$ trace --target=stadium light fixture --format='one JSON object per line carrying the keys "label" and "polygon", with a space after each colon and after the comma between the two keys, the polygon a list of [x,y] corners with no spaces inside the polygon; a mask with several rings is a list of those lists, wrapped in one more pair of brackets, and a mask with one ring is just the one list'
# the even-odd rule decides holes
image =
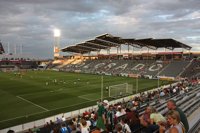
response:
{"label": "stadium light fixture", "polygon": [[61,34],[59,29],[54,29],[54,37],[60,37]]}

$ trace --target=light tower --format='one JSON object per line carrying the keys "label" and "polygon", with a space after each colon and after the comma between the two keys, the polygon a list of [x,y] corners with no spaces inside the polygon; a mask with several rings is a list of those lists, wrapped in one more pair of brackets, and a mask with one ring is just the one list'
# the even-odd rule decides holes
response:
{"label": "light tower", "polygon": [[60,53],[60,30],[58,29],[54,29],[54,58],[58,58],[60,56],[59,51]]}

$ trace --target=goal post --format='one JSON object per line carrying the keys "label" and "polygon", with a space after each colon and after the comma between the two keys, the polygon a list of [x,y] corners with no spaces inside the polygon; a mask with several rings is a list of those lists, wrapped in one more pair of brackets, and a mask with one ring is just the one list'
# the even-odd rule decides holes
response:
{"label": "goal post", "polygon": [[120,84],[109,86],[109,97],[121,97],[127,95],[129,95],[133,93],[133,86],[127,83],[122,83],[124,84]]}

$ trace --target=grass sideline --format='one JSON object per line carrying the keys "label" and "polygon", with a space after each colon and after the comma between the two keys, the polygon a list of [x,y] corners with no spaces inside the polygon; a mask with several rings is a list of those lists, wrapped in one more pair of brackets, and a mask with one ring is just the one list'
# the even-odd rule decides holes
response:
{"label": "grass sideline", "polygon": [[[70,111],[90,106],[96,104],[96,100],[100,98],[101,82],[101,76],[99,75],[86,74],[74,73],[61,72],[51,71],[29,71],[27,72],[23,72],[21,75],[16,73],[4,73],[0,72],[0,108],[1,106],[0,115],[0,129],[1,129],[32,121],[61,113]],[[108,92],[105,91],[107,86],[119,84],[123,83],[127,83],[132,84],[134,88],[136,85],[136,80],[132,78],[124,77],[108,76],[104,76],[104,98],[108,97]],[[139,79],[139,92],[142,91],[148,90],[157,86],[157,80]],[[160,84],[165,84],[170,83],[167,81],[161,81]]]}

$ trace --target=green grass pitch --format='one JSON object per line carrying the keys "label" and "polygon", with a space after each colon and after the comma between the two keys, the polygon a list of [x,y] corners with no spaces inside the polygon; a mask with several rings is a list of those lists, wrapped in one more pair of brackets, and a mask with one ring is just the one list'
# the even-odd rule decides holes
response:
{"label": "green grass pitch", "polygon": [[[74,73],[61,72],[49,71],[28,71],[21,76],[13,73],[4,73],[0,72],[0,129],[16,125],[35,120],[43,118],[60,113],[74,110],[78,109],[92,105],[95,105],[97,99],[100,99],[101,91],[101,76],[97,75]],[[134,88],[136,85],[136,80],[132,78],[108,76],[103,76],[104,94],[104,98],[108,97],[108,92],[105,91],[107,86],[119,84],[123,83],[127,83],[132,84]],[[143,91],[157,86],[157,80],[139,79],[139,91]],[[161,84],[166,84],[168,81],[162,81]]]}

